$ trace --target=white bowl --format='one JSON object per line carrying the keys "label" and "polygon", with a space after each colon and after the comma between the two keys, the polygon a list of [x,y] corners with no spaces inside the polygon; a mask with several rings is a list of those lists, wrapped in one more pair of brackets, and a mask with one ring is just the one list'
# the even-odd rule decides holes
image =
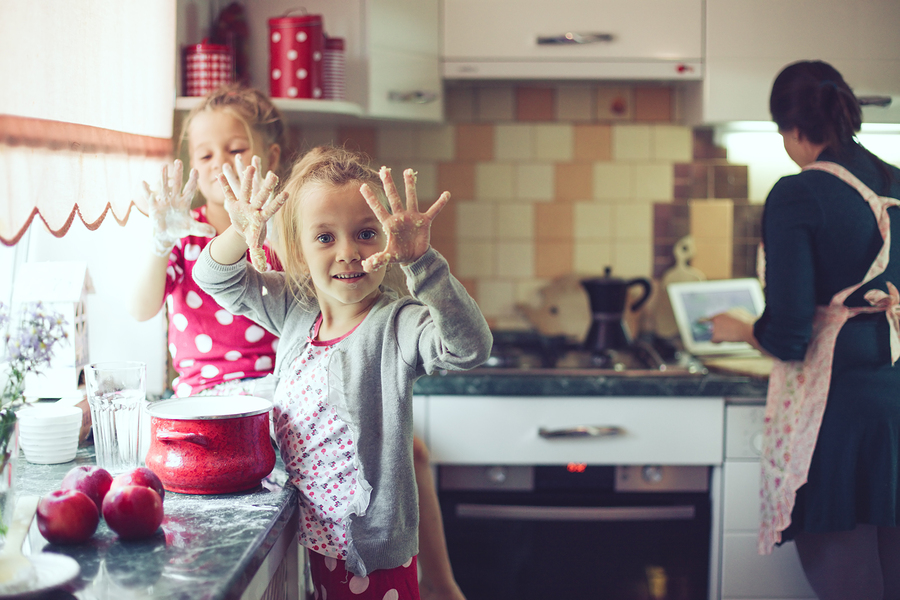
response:
{"label": "white bowl", "polygon": [[51,450],[70,447],[74,443],[77,447],[78,439],[78,434],[76,433],[68,436],[55,439],[45,439],[24,437],[20,435],[19,440],[20,444],[23,448],[47,450]]}
{"label": "white bowl", "polygon": [[44,437],[56,435],[70,431],[73,429],[80,429],[82,423],[80,419],[71,421],[67,423],[53,424],[45,424],[39,421],[33,421],[19,422],[19,433],[36,434]]}
{"label": "white bowl", "polygon": [[81,424],[82,418],[82,412],[80,408],[73,406],[60,406],[52,404],[44,406],[30,406],[17,411],[16,415],[19,422],[20,428],[25,427],[63,425],[76,422]]}
{"label": "white bowl", "polygon": [[31,447],[23,443],[22,448],[25,458],[28,462],[36,464],[56,464],[65,463],[74,460],[78,447],[77,438],[67,447],[48,449],[37,447]]}

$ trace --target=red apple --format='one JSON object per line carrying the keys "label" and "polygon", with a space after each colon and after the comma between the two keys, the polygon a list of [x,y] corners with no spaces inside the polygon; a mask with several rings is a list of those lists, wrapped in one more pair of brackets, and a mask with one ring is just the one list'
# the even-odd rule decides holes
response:
{"label": "red apple", "polygon": [[102,508],[102,501],[108,491],[113,480],[112,475],[103,468],[93,465],[83,465],[74,467],[66,473],[60,486],[61,490],[73,489],[86,494],[93,500],[99,512]]}
{"label": "red apple", "polygon": [[71,489],[53,491],[41,498],[36,511],[38,527],[42,535],[50,542],[56,544],[77,544],[88,540],[96,531],[99,521],[99,512],[93,500],[85,493]]}
{"label": "red apple", "polygon": [[165,492],[162,482],[159,478],[153,471],[146,467],[138,467],[118,475],[113,479],[110,487],[110,491],[128,485],[136,485],[150,488],[157,492],[161,500],[164,500]]}
{"label": "red apple", "polygon": [[102,514],[108,526],[124,540],[130,540],[143,539],[151,536],[161,525],[164,515],[162,499],[154,490],[148,487],[133,485],[126,485],[110,490],[103,502]]}

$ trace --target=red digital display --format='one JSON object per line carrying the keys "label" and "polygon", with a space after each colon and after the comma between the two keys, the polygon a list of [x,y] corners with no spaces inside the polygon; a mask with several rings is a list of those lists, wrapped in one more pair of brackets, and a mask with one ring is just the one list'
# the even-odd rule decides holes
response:
{"label": "red digital display", "polygon": [[583,473],[586,469],[586,463],[568,463],[566,468],[568,472],[575,473]]}

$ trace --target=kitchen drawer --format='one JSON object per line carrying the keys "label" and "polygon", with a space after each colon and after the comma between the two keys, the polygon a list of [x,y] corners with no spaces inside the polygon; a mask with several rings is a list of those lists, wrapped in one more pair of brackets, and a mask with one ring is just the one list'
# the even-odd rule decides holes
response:
{"label": "kitchen drawer", "polygon": [[757,553],[757,533],[725,533],[723,541],[722,578],[722,600],[752,599],[802,599],[815,600],[816,596],[808,584],[802,569],[794,544],[788,543],[774,549],[772,555],[762,556]]}
{"label": "kitchen drawer", "polygon": [[[617,465],[637,464],[706,465],[722,464],[723,457],[724,400],[719,398],[628,397],[617,398],[430,396],[428,400],[427,433],[434,462],[448,464],[521,464],[528,465],[578,463]],[[539,429],[558,430],[580,426],[618,428],[620,434],[600,437],[540,437]]]}
{"label": "kitchen drawer", "polygon": [[723,516],[723,524],[725,531],[757,532],[759,525],[760,501],[760,460],[747,460],[743,461],[727,460],[723,469],[724,487]]}

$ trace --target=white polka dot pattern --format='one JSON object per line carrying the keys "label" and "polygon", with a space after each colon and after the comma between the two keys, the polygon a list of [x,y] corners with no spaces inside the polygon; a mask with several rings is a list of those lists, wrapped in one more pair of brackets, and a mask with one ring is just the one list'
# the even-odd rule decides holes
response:
{"label": "white polka dot pattern", "polygon": [[234,321],[234,315],[223,309],[221,309],[216,311],[214,315],[216,319],[220,324],[225,325],[231,325]]}
{"label": "white polka dot pattern", "polygon": [[195,337],[195,346],[198,351],[202,353],[207,353],[211,351],[213,343],[211,337],[206,334],[200,334]]}

